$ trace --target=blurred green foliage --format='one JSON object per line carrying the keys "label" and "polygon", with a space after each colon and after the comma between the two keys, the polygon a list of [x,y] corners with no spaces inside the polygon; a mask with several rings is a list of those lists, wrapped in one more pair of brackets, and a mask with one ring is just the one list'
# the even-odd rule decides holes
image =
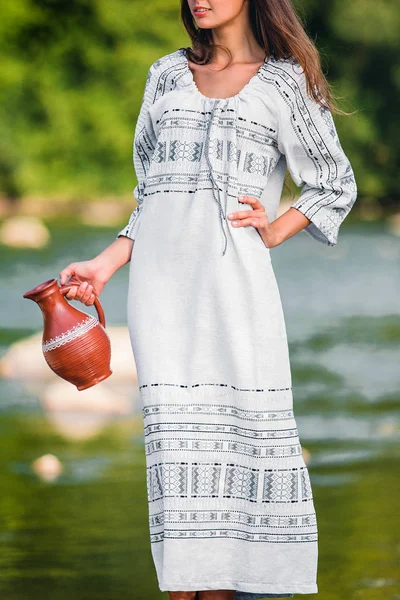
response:
{"label": "blurred green foliage", "polygon": [[[148,66],[159,57],[189,43],[179,16],[179,2],[123,0],[14,0],[0,4],[0,124],[2,132],[0,140],[0,192],[10,197],[30,194],[89,197],[97,195],[126,193],[134,188],[135,180],[131,159],[134,128],[141,101]],[[355,0],[350,4],[344,0],[332,0],[328,3],[312,0],[296,1],[309,33],[320,51],[324,70],[344,111],[358,111],[351,117],[335,117],[342,144],[354,167],[360,196],[378,197],[384,201],[398,200],[399,176],[398,172],[400,123],[396,116],[396,99],[400,89],[399,32],[400,13],[397,0]]]}

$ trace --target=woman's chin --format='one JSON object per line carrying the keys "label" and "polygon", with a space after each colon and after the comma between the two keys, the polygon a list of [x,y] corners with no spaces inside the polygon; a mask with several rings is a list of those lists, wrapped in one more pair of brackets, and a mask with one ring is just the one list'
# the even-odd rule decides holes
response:
{"label": "woman's chin", "polygon": [[194,19],[198,27],[204,29],[210,29],[215,27],[220,24],[219,23],[215,23],[215,20],[213,20],[213,15],[209,14],[211,15],[207,15],[197,18]]}

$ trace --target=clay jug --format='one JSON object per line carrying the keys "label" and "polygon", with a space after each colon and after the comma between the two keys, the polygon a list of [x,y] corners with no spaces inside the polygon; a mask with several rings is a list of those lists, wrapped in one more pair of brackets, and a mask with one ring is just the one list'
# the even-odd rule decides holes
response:
{"label": "clay jug", "polygon": [[23,297],[35,301],[41,309],[44,321],[42,349],[45,360],[53,371],[62,378],[75,385],[80,391],[95,385],[113,374],[110,369],[111,349],[110,339],[105,329],[105,321],[104,312],[97,297],[94,303],[99,319],[94,317],[71,306],[64,296],[73,286],[69,285],[63,286],[61,290],[56,279],[50,279],[22,295]]}

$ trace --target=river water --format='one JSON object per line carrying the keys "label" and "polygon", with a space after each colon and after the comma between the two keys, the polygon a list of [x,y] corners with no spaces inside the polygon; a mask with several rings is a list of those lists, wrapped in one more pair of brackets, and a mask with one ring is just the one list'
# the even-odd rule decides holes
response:
{"label": "river water", "polygon": [[[302,232],[270,252],[284,307],[292,369],[295,413],[302,445],[309,455],[308,463],[319,527],[319,597],[324,600],[400,600],[400,538],[399,491],[400,422],[399,315],[400,281],[399,273],[400,238],[391,235],[381,224],[342,228],[337,247],[323,247]],[[137,390],[131,389],[132,411],[106,420],[96,435],[75,441],[59,433],[39,397],[25,387],[23,380],[0,380],[0,593],[5,600],[92,600],[153,599],[165,597],[158,589],[148,536],[145,461],[141,415],[137,405]],[[50,228],[53,240],[47,249],[31,251],[2,248],[0,312],[0,356],[5,355],[11,343],[42,329],[41,312],[35,304],[22,298],[23,293],[43,281],[58,276],[60,270],[70,262],[89,259],[114,240],[116,230],[53,223]],[[110,280],[100,297],[109,325],[126,325],[126,302],[128,269],[126,265]],[[40,479],[31,469],[34,460],[47,452],[57,456],[65,470],[53,482]]]}

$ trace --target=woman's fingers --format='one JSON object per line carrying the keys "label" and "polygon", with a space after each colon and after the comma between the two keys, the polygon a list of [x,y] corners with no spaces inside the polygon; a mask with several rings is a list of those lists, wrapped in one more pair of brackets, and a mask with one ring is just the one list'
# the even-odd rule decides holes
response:
{"label": "woman's fingers", "polygon": [[253,210],[247,211],[249,210],[242,210],[244,211],[240,211],[228,214],[228,217],[230,220],[235,219],[242,219],[261,215],[263,211],[257,210]]}
{"label": "woman's fingers", "polygon": [[253,208],[254,209],[264,209],[263,205],[261,203],[257,198],[250,196],[238,196],[238,198],[239,202],[244,203],[250,204]]}
{"label": "woman's fingers", "polygon": [[88,301],[93,292],[93,286],[90,284],[88,284],[82,293],[81,302],[87,304]]}
{"label": "woman's fingers", "polygon": [[69,265],[59,273],[61,286],[62,285],[64,285],[69,277],[73,275],[75,272],[75,265],[76,264],[72,263]]}
{"label": "woman's fingers", "polygon": [[241,227],[250,225],[257,228],[260,228],[264,226],[264,223],[261,217],[256,218],[252,217],[250,218],[246,218],[238,220],[235,220],[231,223],[233,227]]}
{"label": "woman's fingers", "polygon": [[93,294],[91,294],[89,299],[85,304],[89,306],[89,305],[93,305],[95,300],[95,295]]}
{"label": "woman's fingers", "polygon": [[88,283],[88,282],[84,281],[86,282],[81,283],[77,288],[75,299],[79,301],[84,302],[84,297],[87,291]]}
{"label": "woman's fingers", "polygon": [[75,299],[77,291],[77,286],[73,286],[65,295],[66,298],[71,299],[69,300]]}
{"label": "woman's fingers", "polygon": [[[72,263],[69,265],[59,273],[60,281],[62,287],[66,285],[72,285],[71,289],[64,296],[70,300],[76,299],[80,299],[77,297],[78,289],[80,282],[73,280],[77,278],[75,274],[76,272],[76,263]],[[67,284],[67,278],[71,277],[70,281]]]}
{"label": "woman's fingers", "polygon": [[89,299],[93,293],[93,286],[86,281],[78,285],[71,284],[72,286],[70,290],[66,293],[66,297],[71,300],[79,301],[86,304]]}
{"label": "woman's fingers", "polygon": [[[59,273],[60,278],[61,288],[67,286],[71,286],[71,288],[64,296],[70,300],[76,300],[88,305],[93,305],[96,297],[94,290],[94,286],[88,282],[92,280],[90,269],[87,268],[87,263],[81,262],[83,263],[72,263],[69,265]],[[66,281],[70,277],[69,282]]]}
{"label": "woman's fingers", "polygon": [[266,215],[264,210],[252,210],[250,211],[241,211],[229,214],[228,216],[233,226],[243,225],[247,222],[252,221],[255,223],[260,221],[264,219]]}
{"label": "woman's fingers", "polygon": [[238,198],[240,202],[246,203],[252,206],[252,210],[237,211],[229,214],[227,216],[233,227],[251,225],[258,228],[264,227],[268,224],[268,220],[265,208],[258,199],[250,196],[239,196]]}

